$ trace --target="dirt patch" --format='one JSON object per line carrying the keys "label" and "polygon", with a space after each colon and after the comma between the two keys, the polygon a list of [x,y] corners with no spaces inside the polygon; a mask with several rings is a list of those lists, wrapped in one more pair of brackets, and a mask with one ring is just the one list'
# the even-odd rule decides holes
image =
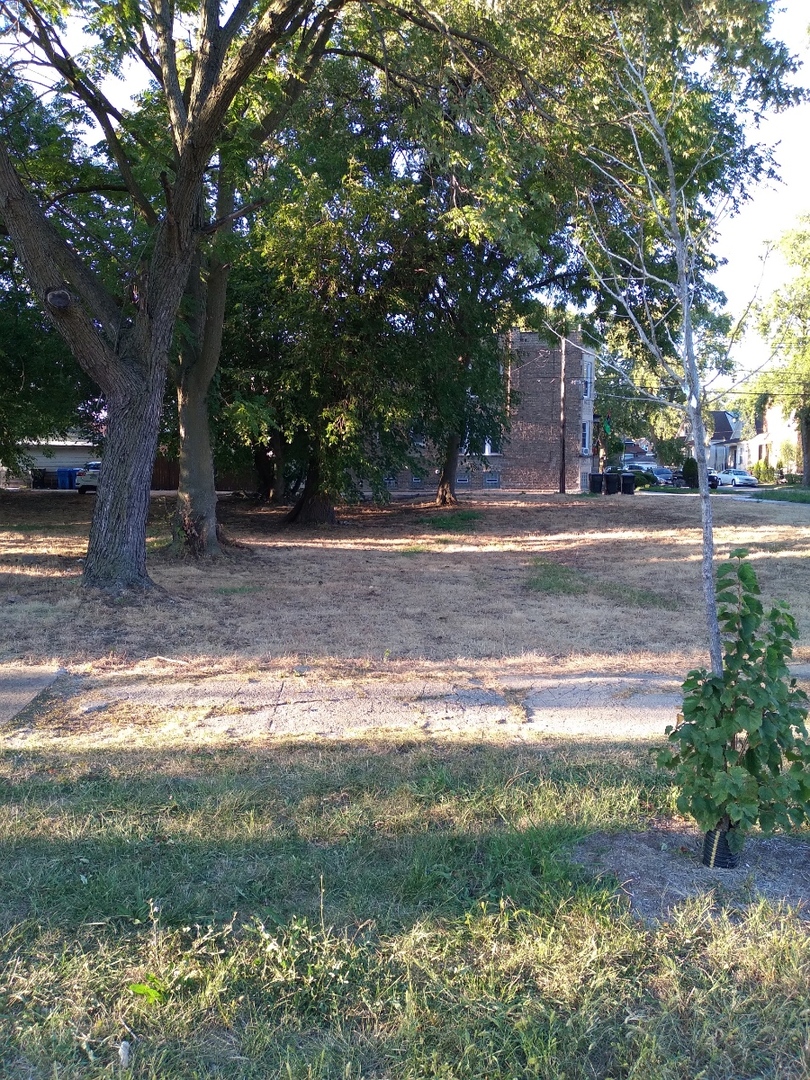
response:
{"label": "dirt patch", "polygon": [[674,907],[689,898],[712,894],[717,903],[727,909],[743,909],[763,899],[774,905],[785,905],[794,909],[804,919],[810,921],[810,842],[779,836],[746,838],[739,867],[733,870],[708,869],[701,864],[703,835],[685,824],[663,822],[644,832],[615,834],[598,833],[590,836],[576,850],[575,861],[591,869],[597,874],[616,878],[619,891],[635,914],[650,923],[666,919]]}

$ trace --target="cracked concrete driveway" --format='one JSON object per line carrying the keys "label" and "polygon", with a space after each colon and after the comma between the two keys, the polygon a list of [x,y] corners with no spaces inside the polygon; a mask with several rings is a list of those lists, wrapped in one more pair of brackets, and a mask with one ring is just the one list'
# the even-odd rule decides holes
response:
{"label": "cracked concrete driveway", "polygon": [[[307,673],[286,677],[257,673],[159,681],[149,678],[110,676],[91,677],[31,671],[26,681],[21,675],[14,685],[28,688],[28,700],[46,687],[63,699],[72,716],[97,723],[103,714],[125,708],[131,718],[160,709],[176,718],[185,716],[187,732],[243,740],[271,737],[346,738],[381,733],[482,736],[495,734],[530,739],[542,734],[596,739],[648,739],[663,735],[666,725],[673,721],[679,705],[679,682],[658,677],[575,676],[541,677],[492,676],[485,686],[464,676],[457,679],[416,678],[393,681],[324,681],[320,675]],[[5,745],[14,744],[25,732],[19,728],[3,734]],[[10,706],[16,712],[27,703],[22,692]],[[115,742],[125,733],[118,725]]]}
{"label": "cracked concrete driveway", "polygon": [[[456,677],[345,678],[330,679],[304,666],[287,675],[257,671],[188,677],[174,672],[119,672],[89,676],[36,668],[19,669],[0,696],[2,730],[0,744],[21,746],[32,729],[25,725],[31,713],[24,714],[22,726],[7,721],[42,689],[59,698],[72,721],[69,730],[74,736],[84,720],[104,743],[103,716],[108,713],[119,721],[109,729],[109,742],[122,742],[143,720],[160,726],[162,713],[179,737],[247,741],[294,737],[334,739],[386,734],[515,738],[528,740],[550,736],[589,740],[662,740],[667,724],[673,724],[681,702],[680,679],[658,675],[562,674],[558,677],[494,673],[478,679],[462,672]],[[802,681],[810,680],[810,666],[795,670]]]}
{"label": "cracked concrete driveway", "polygon": [[56,665],[26,666],[15,664],[0,665],[0,725],[10,720],[39,694],[53,684],[61,670]]}

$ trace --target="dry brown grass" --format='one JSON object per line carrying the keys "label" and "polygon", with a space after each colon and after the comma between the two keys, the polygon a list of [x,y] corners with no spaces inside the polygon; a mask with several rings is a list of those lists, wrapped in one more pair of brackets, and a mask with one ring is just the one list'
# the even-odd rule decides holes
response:
{"label": "dry brown grass", "polygon": [[[171,503],[162,497],[153,499],[151,575],[169,596],[124,606],[85,592],[79,581],[93,501],[71,492],[5,492],[0,500],[0,579],[3,587],[0,662],[53,660],[74,670],[126,667],[155,655],[184,660],[183,673],[250,667],[290,668],[305,661],[333,674],[385,674],[497,664],[498,670],[566,671],[635,669],[678,673],[705,659],[699,568],[699,509],[695,497],[642,495],[602,498],[498,492],[463,499],[463,508],[481,514],[464,532],[438,529],[435,509],[426,501],[407,500],[382,509],[365,506],[343,509],[339,526],[320,529],[291,528],[282,523],[283,511],[233,499],[222,499],[221,516],[231,535],[249,546],[212,565],[173,560],[159,549]],[[738,546],[749,547],[766,599],[786,598],[801,626],[797,660],[810,661],[810,507],[718,498],[714,500],[719,556]],[[539,559],[547,568],[567,570],[575,587],[545,593],[529,587]]]}

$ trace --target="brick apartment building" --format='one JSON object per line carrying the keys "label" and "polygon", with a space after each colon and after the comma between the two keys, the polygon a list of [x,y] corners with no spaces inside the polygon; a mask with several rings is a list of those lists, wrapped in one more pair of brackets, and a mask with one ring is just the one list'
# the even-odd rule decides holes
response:
{"label": "brick apartment building", "polygon": [[[511,430],[501,446],[486,446],[483,461],[460,454],[457,475],[457,491],[492,488],[559,491],[563,472],[566,492],[588,491],[588,475],[592,470],[595,354],[583,347],[577,334],[565,340],[545,338],[536,333],[514,330],[505,335],[508,356],[505,372],[510,398],[514,403],[511,411]],[[389,480],[392,491],[431,487],[431,477],[418,478],[406,470]],[[564,396],[561,392],[561,378],[564,373]]]}

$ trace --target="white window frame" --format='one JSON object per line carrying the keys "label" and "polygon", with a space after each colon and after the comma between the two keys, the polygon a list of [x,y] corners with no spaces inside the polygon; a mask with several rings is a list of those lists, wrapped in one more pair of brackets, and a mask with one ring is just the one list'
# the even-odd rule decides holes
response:
{"label": "white window frame", "polygon": [[593,396],[594,372],[594,360],[590,354],[583,354],[582,371],[583,399],[590,400]]}
{"label": "white window frame", "polygon": [[582,421],[581,426],[581,438],[580,453],[583,455],[587,455],[591,454],[591,423],[588,421]]}

